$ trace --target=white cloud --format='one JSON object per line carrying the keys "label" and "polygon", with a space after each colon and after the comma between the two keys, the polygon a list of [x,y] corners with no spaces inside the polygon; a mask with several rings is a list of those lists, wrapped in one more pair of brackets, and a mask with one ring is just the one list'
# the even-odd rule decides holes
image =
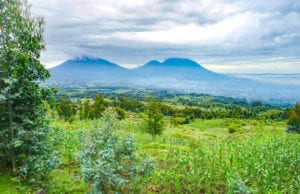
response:
{"label": "white cloud", "polygon": [[119,37],[125,40],[127,39],[134,40],[144,41],[149,42],[171,43],[178,44],[186,44],[209,45],[214,46],[225,43],[234,41],[236,39],[240,39],[241,34],[245,28],[247,28],[251,19],[253,19],[252,15],[247,13],[243,14],[239,14],[229,18],[220,21],[215,23],[202,25],[194,23],[184,24],[179,24],[174,22],[168,23],[163,22],[156,24],[154,28],[159,30],[155,30],[132,32],[121,32],[113,33],[114,37]]}
{"label": "white cloud", "polygon": [[[33,14],[44,15],[46,23],[45,37],[48,49],[42,54],[42,60],[48,64],[54,64],[60,61],[80,55],[88,55],[106,58],[118,63],[129,64],[141,64],[153,58],[162,59],[169,57],[190,57],[200,62],[209,60],[212,64],[229,65],[236,65],[233,59],[237,57],[250,62],[248,66],[253,62],[253,68],[262,71],[270,69],[274,63],[266,59],[277,57],[285,57],[280,62],[287,64],[286,57],[295,57],[291,65],[300,61],[300,2],[290,0],[278,0],[271,3],[267,1],[249,0],[236,1],[218,0],[137,0],[53,0],[49,1],[39,0],[28,0],[33,6]],[[256,58],[265,58],[264,62],[254,64]],[[241,63],[238,65],[248,71],[246,67]],[[284,67],[279,67],[278,71],[282,71]]]}
{"label": "white cloud", "polygon": [[224,1],[216,0],[186,0],[184,1],[179,1],[175,7],[181,14],[199,16],[203,17],[206,19],[211,20],[222,19],[236,12],[240,9],[233,4],[229,3],[225,3]]}

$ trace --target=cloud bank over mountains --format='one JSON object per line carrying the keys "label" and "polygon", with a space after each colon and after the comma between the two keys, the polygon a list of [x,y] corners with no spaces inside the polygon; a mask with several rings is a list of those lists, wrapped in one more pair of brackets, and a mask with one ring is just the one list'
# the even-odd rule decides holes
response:
{"label": "cloud bank over mountains", "polygon": [[300,73],[300,2],[291,0],[263,1],[256,0],[252,1],[200,0],[121,0],[117,1],[99,0],[53,0],[49,1],[39,0],[30,0],[34,14],[43,15],[46,22],[45,40],[48,48],[43,55],[42,60],[49,66],[73,57],[85,55],[97,57],[103,57],[124,65],[141,64],[153,58],[162,60],[172,56],[193,58],[207,67],[222,72],[273,72]]}

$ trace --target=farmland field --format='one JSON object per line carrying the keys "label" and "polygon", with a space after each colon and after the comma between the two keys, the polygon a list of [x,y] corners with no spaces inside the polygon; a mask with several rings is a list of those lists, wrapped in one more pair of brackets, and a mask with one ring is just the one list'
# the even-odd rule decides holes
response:
{"label": "farmland field", "polygon": [[[231,119],[217,119],[207,120],[197,119],[189,124],[174,126],[170,123],[170,118],[165,117],[166,128],[162,135],[154,139],[148,134],[142,132],[142,118],[128,118],[118,122],[119,126],[117,132],[120,137],[130,133],[134,135],[139,153],[151,156],[155,162],[155,169],[152,175],[126,185],[119,191],[123,192],[154,193],[230,193],[234,192],[241,193],[296,193],[300,191],[300,177],[299,173],[300,155],[300,136],[295,134],[285,134],[286,123],[282,121],[269,123],[255,120]],[[63,159],[59,169],[55,170],[50,184],[49,193],[58,193],[62,192],[81,193],[91,190],[91,186],[83,182],[79,175],[79,168],[76,154],[80,148],[80,143],[78,137],[80,131],[87,130],[101,129],[103,123],[102,119],[69,122],[65,122],[59,119],[53,119],[51,125],[54,130],[51,135],[53,140],[61,138],[54,148],[62,153]],[[11,180],[5,182],[1,192],[8,193],[14,192],[15,181]],[[233,134],[229,133],[227,127],[230,122],[241,123],[240,129]],[[1,177],[2,181],[7,175]]]}
{"label": "farmland field", "polygon": [[[253,193],[278,192],[297,193],[300,189],[299,185],[300,178],[299,174],[300,154],[300,135],[287,135],[285,131],[285,122],[276,122],[271,125],[267,123],[262,124],[254,120],[241,120],[235,121],[245,124],[240,130],[234,134],[229,134],[226,126],[229,121],[225,119],[205,120],[196,120],[190,124],[174,127],[170,124],[161,136],[154,140],[149,135],[142,132],[141,129],[142,124],[140,119],[125,119],[120,124],[120,129],[118,133],[121,135],[128,133],[134,134],[140,153],[146,153],[153,157],[157,166],[153,176],[139,182],[135,183],[132,187],[142,192],[151,193],[161,192],[164,193],[179,193],[186,192],[190,193],[213,192],[255,192]],[[54,123],[57,126],[61,126],[65,129],[74,133],[79,129],[90,130],[90,126],[94,127],[102,123],[98,121],[91,121],[83,125],[80,122],[71,124],[62,122]]]}

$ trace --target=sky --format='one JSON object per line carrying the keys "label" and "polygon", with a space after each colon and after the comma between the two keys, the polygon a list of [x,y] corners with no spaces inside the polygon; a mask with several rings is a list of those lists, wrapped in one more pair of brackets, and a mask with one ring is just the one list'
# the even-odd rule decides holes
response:
{"label": "sky", "polygon": [[48,68],[60,64],[66,60],[82,56],[87,56],[106,59],[125,67],[131,68],[142,65],[153,59],[162,61],[171,57],[191,58],[207,68],[214,71],[224,73],[300,73],[300,0],[294,0],[170,0],[36,0],[28,0],[32,7],[32,14],[38,16],[43,16],[45,20],[45,37],[46,49],[42,54],[41,60]]}

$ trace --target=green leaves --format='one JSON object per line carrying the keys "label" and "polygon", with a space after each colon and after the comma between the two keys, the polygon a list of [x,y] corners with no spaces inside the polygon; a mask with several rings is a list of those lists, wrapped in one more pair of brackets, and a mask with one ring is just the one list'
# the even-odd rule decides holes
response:
{"label": "green leaves", "polygon": [[159,103],[156,101],[154,100],[150,102],[146,105],[145,112],[146,115],[144,119],[145,127],[145,131],[150,134],[151,134],[154,139],[156,136],[161,134],[164,129],[163,115],[161,111],[161,107]]}
{"label": "green leaves", "polygon": [[93,193],[106,193],[109,191],[120,191],[121,188],[126,186],[130,181],[139,179],[144,176],[150,175],[153,169],[153,161],[149,159],[144,160],[137,155],[133,136],[118,137],[114,131],[117,127],[116,120],[116,115],[110,110],[105,112],[103,119],[105,124],[103,129],[95,129],[91,131],[84,131],[81,135],[81,140],[83,148],[80,154],[80,164],[82,177],[84,178],[85,182],[90,183],[93,187]]}
{"label": "green leaves", "polygon": [[222,140],[218,138],[199,141],[197,146],[192,151],[188,152],[183,150],[175,149],[168,153],[161,160],[164,165],[161,169],[156,171],[153,177],[151,177],[151,184],[156,186],[160,193],[251,193],[298,193],[300,188],[299,169],[300,159],[299,155],[300,147],[300,135],[271,135],[266,133],[262,136],[254,136],[250,137],[244,136],[240,140],[234,139],[224,139]]}
{"label": "green leaves", "polygon": [[5,167],[10,166],[10,168],[15,174],[19,174],[19,178],[24,182],[31,184],[40,186],[45,185],[45,179],[49,176],[52,169],[56,166],[58,161],[55,153],[51,153],[49,149],[49,138],[48,140],[49,128],[45,114],[44,101],[45,97],[39,83],[46,80],[51,75],[39,61],[40,52],[44,48],[43,37],[44,26],[42,18],[31,16],[30,7],[26,1],[16,0],[1,1],[0,8],[0,24],[1,28],[0,39],[0,116],[1,120],[0,135],[0,145],[10,145],[8,146],[0,146],[0,159]]}
{"label": "green leaves", "polygon": [[56,109],[59,116],[65,120],[65,121],[69,121],[71,124],[72,122],[73,121],[76,114],[76,107],[69,102],[70,101],[65,100],[63,101],[57,105]]}
{"label": "green leaves", "polygon": [[106,106],[104,99],[105,98],[101,95],[97,95],[95,99],[94,103],[92,107],[93,117],[95,118],[99,118],[101,117],[104,110],[105,110]]}
{"label": "green leaves", "polygon": [[289,111],[288,126],[288,132],[293,132],[300,133],[300,105],[299,103],[295,103],[297,104]]}
{"label": "green leaves", "polygon": [[20,147],[23,143],[23,141],[17,140],[13,142],[14,147],[16,148]]}

